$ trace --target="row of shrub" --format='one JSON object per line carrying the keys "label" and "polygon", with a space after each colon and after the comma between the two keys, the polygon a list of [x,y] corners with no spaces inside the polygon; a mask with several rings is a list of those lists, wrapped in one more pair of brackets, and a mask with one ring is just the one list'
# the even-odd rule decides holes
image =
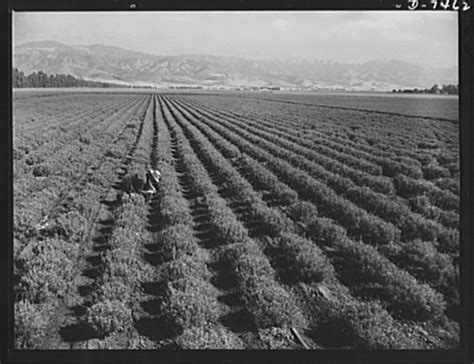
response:
{"label": "row of shrub", "polygon": [[[288,213],[296,220],[300,221],[308,234],[317,243],[329,247],[335,251],[331,254],[336,258],[335,266],[343,282],[353,289],[360,285],[365,285],[361,290],[361,294],[368,292],[371,285],[376,284],[377,289],[372,290],[372,294],[390,304],[390,311],[408,319],[424,321],[436,318],[442,314],[444,309],[444,302],[441,295],[425,284],[419,282],[411,275],[397,267],[374,248],[348,238],[344,229],[334,223],[329,219],[319,217],[316,209],[308,203],[294,205]],[[430,283],[437,287],[440,283],[446,288],[451,282],[451,273],[444,276],[437,273],[437,268],[452,269],[449,259],[439,264],[431,266],[426,262],[413,259],[406,261],[410,254],[398,249],[399,254],[403,255],[401,264],[405,267],[413,266],[413,271],[420,267],[426,271],[419,278],[431,278]],[[443,259],[441,255],[434,253],[434,259]]]}
{"label": "row of shrub", "polygon": [[[91,148],[74,160],[73,167],[77,165],[76,173],[64,173],[64,177],[48,179],[66,187],[51,195],[48,202],[43,204],[38,198],[47,191],[32,194],[32,204],[28,205],[26,198],[20,198],[18,204],[21,208],[16,210],[15,235],[22,238],[17,240],[14,254],[15,266],[15,273],[19,278],[19,282],[16,286],[15,319],[15,340],[17,348],[42,348],[44,336],[47,336],[62,301],[74,294],[74,282],[80,275],[77,262],[82,253],[84,241],[90,236],[90,223],[95,219],[100,208],[99,202],[105,185],[86,181],[82,178],[83,189],[79,190],[71,187],[73,180],[78,179],[78,172],[84,171],[89,162],[104,153],[104,149]],[[102,163],[97,171],[109,186],[113,181],[116,166],[112,163]],[[63,149],[51,148],[62,153],[67,149],[73,154],[80,141],[73,141],[74,145],[65,145]],[[37,225],[48,210],[52,210],[42,228]],[[27,219],[23,215],[22,206],[31,207]],[[64,200],[61,191],[68,193],[70,199]],[[71,133],[75,134],[76,129],[72,129]],[[49,185],[49,190],[55,187]]]}
{"label": "row of shrub", "polygon": [[81,244],[88,234],[89,214],[96,209],[100,191],[92,189],[88,192],[75,195],[74,205],[69,206],[68,210],[60,213],[48,222],[48,226],[40,234],[33,226],[30,233],[18,234],[21,238],[14,240],[14,275],[18,280],[15,284],[14,334],[15,340],[15,349],[40,349],[55,319],[60,302],[71,295],[75,280],[78,275],[77,262],[81,252]]}
{"label": "row of shrub", "polygon": [[[276,144],[297,154],[305,157],[312,162],[322,166],[329,171],[350,179],[355,183],[363,186],[367,185],[376,191],[388,194],[392,194],[394,191],[393,185],[387,177],[381,176],[382,172],[380,167],[343,153],[338,152],[320,143],[308,142],[297,136],[292,136],[286,127],[286,131],[278,131],[276,127],[271,125],[266,127],[262,126],[260,122],[252,123],[246,121],[246,124],[239,124],[254,134],[271,141]],[[296,162],[300,165],[304,165],[300,157]]]}
{"label": "row of shrub", "polygon": [[[435,223],[427,220],[413,213],[403,205],[394,201],[390,198],[372,191],[372,185],[370,188],[361,188],[356,186],[348,179],[330,173],[323,169],[309,163],[304,162],[301,157],[283,153],[279,155],[286,160],[294,160],[294,165],[299,166],[303,166],[313,175],[323,180],[336,191],[346,196],[352,201],[385,220],[387,217],[389,221],[401,228],[403,237],[411,239],[416,238],[435,239],[436,231],[443,228]],[[290,146],[286,142],[285,145],[295,151],[299,148],[296,145]],[[329,165],[335,161],[327,161]],[[253,131],[254,134],[259,132]],[[400,221],[402,217],[404,221]]]}
{"label": "row of shrub", "polygon": [[84,319],[94,330],[97,335],[102,338],[106,336],[129,330],[133,322],[132,309],[133,302],[137,300],[137,293],[140,282],[150,274],[141,262],[140,247],[146,242],[151,241],[146,228],[147,206],[142,195],[124,196],[123,203],[115,212],[115,220],[114,229],[108,241],[110,247],[101,258],[103,272],[99,280],[99,288],[94,297],[92,304],[88,307]]}
{"label": "row of shrub", "polygon": [[[372,256],[372,260],[371,264],[376,264],[375,262],[377,258],[382,259],[384,265],[389,267],[386,271],[385,277],[388,281],[390,283],[396,287],[389,292],[392,296],[396,294],[397,290],[401,290],[400,289],[399,285],[403,285],[403,283],[406,279],[408,286],[411,281],[413,286],[417,286],[418,284],[413,278],[404,272],[399,270],[392,263],[385,259],[381,257],[379,253],[373,250],[374,255]],[[323,236],[327,235],[319,231],[315,231],[314,228],[320,226],[313,223],[310,218],[317,219],[317,211],[308,211],[308,208],[304,209],[305,205],[301,207],[300,211],[294,211],[293,214],[295,214],[294,219],[298,214],[301,216],[305,216],[306,223],[310,223],[308,229],[312,229],[312,232],[318,234],[313,234],[313,236]],[[409,296],[414,294],[414,293],[413,288],[406,288],[407,294]],[[410,304],[406,303],[402,306],[405,311]],[[372,279],[373,280],[378,278],[375,275]],[[345,231],[341,229],[340,232],[342,233]],[[389,280],[392,276],[392,281]],[[396,278],[393,278],[394,274]],[[421,303],[420,306],[423,308]]]}
{"label": "row of shrub", "polygon": [[[41,135],[37,135],[34,140],[39,141],[47,140],[63,128],[65,123],[74,128],[79,127],[81,123],[88,123],[99,115],[111,115],[115,112],[116,108],[126,108],[134,104],[138,100],[132,100],[128,97],[120,98],[118,101],[115,96],[114,100],[106,100],[109,101],[98,106],[97,102],[90,104],[89,101],[83,99],[75,100],[70,99],[66,100],[62,97],[60,101],[56,98],[52,98],[51,102],[58,105],[61,109],[51,114],[43,114],[45,105],[43,100],[40,105],[35,105],[31,111],[35,116],[35,122],[28,122],[20,115],[15,114],[15,122],[19,137],[24,138],[34,137],[33,132],[41,132]],[[67,102],[67,109],[64,108],[64,102]],[[87,103],[86,108],[84,103]]]}
{"label": "row of shrub", "polygon": [[[65,153],[61,151],[66,147],[73,145],[77,147],[76,154],[80,147],[91,148],[90,143],[99,133],[112,125],[118,126],[129,120],[125,118],[117,120],[113,123],[110,122],[115,109],[115,105],[106,104],[101,111],[108,118],[97,122],[98,114],[98,110],[90,110],[85,116],[80,113],[76,115],[70,114],[61,118],[60,121],[44,122],[44,128],[37,127],[28,132],[32,139],[36,140],[38,144],[35,146],[33,140],[28,140],[30,150],[34,150],[34,152],[30,152],[25,160],[25,164],[33,166],[47,159],[50,165],[54,164],[62,167],[62,162],[55,163],[54,160],[57,159],[64,161]],[[144,98],[131,101],[129,100],[122,100],[118,106],[131,109],[136,112],[136,107],[138,102],[144,103],[145,99]],[[75,156],[71,152],[68,157]],[[105,145],[102,139],[100,145]],[[128,116],[133,115],[129,111]],[[64,127],[67,122],[67,128]],[[50,126],[51,122],[54,125]]]}
{"label": "row of shrub", "polygon": [[[342,302],[320,302],[317,306],[325,306],[326,310],[320,317],[327,318],[316,325],[315,329],[316,333],[315,338],[322,340],[321,335],[326,336],[332,332],[339,333],[336,341],[345,341],[349,347],[368,349],[396,349],[419,348],[425,346],[416,339],[408,339],[405,333],[401,331],[390,315],[379,305],[373,302],[363,303],[351,300]],[[302,202],[291,206],[290,216],[297,221],[302,222],[305,227],[314,229],[312,236],[317,236],[326,239],[326,243],[331,245],[333,239],[345,238],[345,231],[339,226],[333,224],[327,219],[317,219],[321,221],[328,220],[330,228],[321,230],[321,224],[316,224],[317,211],[313,204]],[[295,236],[291,236],[284,240],[294,246],[295,251],[301,245]],[[432,312],[437,316],[436,309],[427,308],[428,316]],[[294,266],[295,262],[289,256],[290,266]],[[401,277],[395,284],[403,282],[405,277]],[[389,272],[385,278],[391,283]],[[412,293],[408,287],[404,292]],[[397,289],[392,289],[390,293],[394,294]],[[326,346],[331,347],[329,338]],[[403,307],[408,308],[408,303]],[[416,303],[422,305],[422,301]],[[316,295],[312,294],[313,300]],[[324,330],[327,325],[328,331]],[[435,273],[434,269],[431,273]]]}
{"label": "row of shrub", "polygon": [[[143,197],[139,195],[125,195],[120,199],[121,205],[115,208],[111,217],[114,222],[111,236],[107,239],[108,249],[100,255],[100,275],[95,283],[100,287],[95,292],[83,318],[84,323],[88,324],[100,339],[121,332],[129,330],[133,322],[133,304],[137,300],[140,283],[150,272],[141,263],[140,248],[150,240],[146,220],[148,209]],[[149,132],[152,125],[151,112],[153,104],[150,98],[148,98],[149,103],[143,112],[133,118],[132,122],[139,118],[140,124],[139,128],[129,128],[123,127],[115,138],[114,148],[118,153],[109,154],[111,163],[103,163],[109,166],[109,173],[103,173],[109,187],[112,179],[116,174],[117,162],[123,161],[127,157],[131,158],[137,155],[150,152],[143,143],[149,141],[143,132]],[[141,163],[137,160],[132,160],[127,167],[133,170]],[[113,127],[108,132],[113,132]]]}
{"label": "row of shrub", "polygon": [[[164,262],[158,267],[158,274],[159,280],[166,283],[166,291],[163,295],[163,299],[160,305],[160,310],[164,323],[177,334],[176,343],[179,347],[186,349],[204,349],[208,348],[223,349],[240,349],[245,347],[239,337],[222,326],[218,321],[223,313],[217,299],[219,292],[210,282],[211,273],[207,267],[208,259],[199,246],[194,235],[192,218],[187,200],[183,196],[176,173],[176,162],[172,154],[172,146],[170,132],[176,138],[176,131],[173,127],[169,129],[169,123],[161,102],[155,106],[161,110],[156,112],[157,144],[157,167],[161,173],[156,209],[159,210],[161,230],[155,239],[159,245],[157,252]],[[182,144],[178,144],[177,153],[182,154]],[[218,334],[219,340],[211,342]]]}
{"label": "row of shrub", "polygon": [[441,189],[452,193],[458,196],[460,196],[461,190],[460,182],[460,178],[457,178],[453,172],[453,178],[441,178],[433,180],[432,182]]}
{"label": "row of shrub", "polygon": [[[290,136],[288,131],[279,131],[273,126],[264,126],[261,122],[255,123],[247,121],[242,124],[239,120],[227,118],[229,120],[239,125],[250,133],[266,139],[290,151],[296,165],[311,168],[320,165],[326,169],[344,177],[353,180],[356,184],[364,186],[367,185],[376,191],[391,194],[395,191],[390,179],[386,177],[380,176],[381,171],[376,170],[375,166],[371,165],[374,169],[368,171],[362,166],[357,166],[353,159],[360,163],[364,163],[359,159],[337,152],[321,144],[313,143],[306,143],[298,137]],[[301,156],[305,157],[312,163],[308,163]],[[208,112],[211,115],[219,115],[216,113]],[[321,167],[317,169],[321,172]]]}
{"label": "row of shrub", "polygon": [[410,198],[422,195],[428,196],[432,204],[444,210],[453,211],[459,211],[459,204],[460,206],[459,198],[456,194],[448,190],[439,188],[430,181],[413,179],[407,176],[401,174],[394,178],[394,184],[398,194],[405,198]]}
{"label": "row of shrub", "polygon": [[[38,173],[41,169],[41,174],[47,173],[48,177],[46,180],[42,181],[37,180],[25,171],[17,170],[15,182],[15,192],[16,206],[19,210],[19,216],[28,213],[20,206],[34,204],[38,194],[42,196],[46,196],[47,192],[52,191],[47,195],[49,201],[43,201],[35,206],[45,211],[38,216],[44,215],[47,210],[56,210],[57,204],[63,201],[63,200],[77,184],[84,183],[86,177],[90,177],[85,173],[90,167],[90,160],[98,160],[94,167],[95,169],[99,168],[105,157],[105,147],[109,144],[113,142],[113,136],[108,137],[104,136],[102,140],[96,140],[81,151],[82,145],[78,138],[68,142],[66,140],[64,145],[60,142],[61,138],[51,138],[58,141],[58,146],[51,150],[52,144],[46,149],[38,152],[44,162],[42,164],[33,166],[33,173]],[[120,125],[128,119],[119,119],[116,124]],[[69,134],[73,134],[77,137],[74,127]],[[16,226],[15,233],[21,231]],[[84,134],[87,131],[81,129]],[[98,157],[103,153],[102,158]]]}
{"label": "row of shrub", "polygon": [[[353,155],[355,158],[359,158],[372,163],[382,168],[383,175],[392,177],[403,171],[414,178],[421,178],[423,174],[421,167],[419,152],[411,152],[405,148],[395,147],[386,143],[383,150],[378,147],[368,146],[361,143],[352,141],[343,134],[336,136],[328,134],[328,131],[322,131],[312,130],[312,137],[306,142],[310,144],[324,144],[333,149]],[[367,135],[372,132],[364,127],[364,134]],[[373,135],[378,135],[381,131],[374,131]]]}
{"label": "row of shrub", "polygon": [[[399,228],[401,232],[401,240],[408,241],[415,239],[421,239],[427,241],[435,241],[441,235],[445,234],[447,229],[440,224],[432,220],[427,219],[416,212],[412,212],[408,206],[395,202],[391,199],[383,195],[374,192],[368,188],[363,188],[355,187],[347,190],[345,194],[350,200],[368,211],[389,221]],[[459,244],[459,241],[450,241],[449,246]]]}
{"label": "row of shrub", "polygon": [[[399,159],[400,151],[397,153],[389,153],[383,152],[380,148],[364,147],[362,144],[351,141],[345,136],[334,136],[330,130],[325,130],[321,131],[311,128],[311,138],[302,137],[301,133],[295,132],[298,139],[297,143],[302,143],[310,148],[315,145],[325,145],[329,148],[345,154],[351,155],[354,160],[361,160],[369,162],[378,168],[382,167],[382,174],[386,176],[391,177],[402,171],[415,178],[421,178],[422,172],[416,160],[412,158],[405,159],[405,164],[396,160]],[[289,120],[285,120],[278,122],[278,116],[273,116],[269,123],[270,129],[279,127],[284,131],[291,132],[291,128],[288,127]],[[259,115],[253,118],[257,122],[256,126],[262,123],[262,117]],[[296,124],[295,129],[301,128],[301,124]],[[223,110],[219,110],[219,113],[227,113]],[[239,118],[239,113],[233,116]],[[205,109],[212,111],[209,107]]]}
{"label": "row of shrub", "polygon": [[[240,175],[223,156],[217,152],[209,141],[199,135],[196,129],[191,127],[191,119],[188,118],[189,123],[179,122],[195,145],[197,154],[204,159],[205,163],[221,177],[223,181],[234,196],[239,196],[238,200],[245,203],[248,207],[251,214],[260,224],[268,229],[269,235],[274,237],[278,242],[278,247],[286,259],[286,263],[280,264],[286,268],[290,267],[291,273],[298,281],[312,279],[316,282],[324,279],[332,274],[332,267],[322,251],[316,246],[304,238],[300,237],[294,233],[294,227],[292,221],[285,216],[281,211],[268,207],[253,189],[251,184],[244,179]],[[217,134],[208,129],[208,133],[218,138]],[[179,110],[185,115],[185,110]],[[219,206],[214,211],[220,211]],[[180,120],[179,114],[175,116]]]}
{"label": "row of shrub", "polygon": [[[178,144],[180,155],[183,159],[187,174],[190,178],[194,190],[205,196],[205,204],[209,210],[212,225],[215,230],[216,235],[222,239],[222,260],[229,263],[230,274],[236,278],[244,308],[252,315],[253,322],[259,327],[303,324],[304,317],[287,291],[282,288],[275,280],[275,272],[257,244],[250,239],[247,231],[237,219],[225,202],[219,195],[216,186],[211,183],[208,175],[186,139],[173,120],[173,110],[165,109],[165,116],[173,133],[178,140]],[[246,253],[249,249],[252,252]]]}
{"label": "row of shrub", "polygon": [[[313,175],[324,181],[337,192],[347,197],[353,202],[383,219],[387,219],[392,223],[401,228],[403,237],[433,239],[437,236],[430,236],[437,233],[435,231],[441,228],[434,223],[414,214],[403,205],[396,202],[382,194],[376,193],[368,188],[363,188],[356,186],[348,179],[330,173],[314,164],[307,163],[299,156],[295,156],[284,152],[277,154],[286,160],[291,160],[295,166],[303,166]],[[401,221],[402,217],[410,220],[410,224],[405,224],[405,221]],[[416,237],[410,235],[416,234]],[[273,148],[272,152],[276,151]]]}
{"label": "row of shrub", "polygon": [[[364,160],[370,161],[375,164],[379,164],[388,160],[396,163],[403,163],[419,170],[415,173],[420,176],[420,167],[432,165],[435,157],[441,165],[452,164],[456,164],[458,159],[457,154],[447,156],[446,151],[440,152],[436,155],[421,152],[417,150],[394,148],[388,143],[384,143],[383,148],[368,146],[362,143],[356,143],[344,137],[344,133],[339,132],[345,124],[337,125],[328,124],[326,128],[312,128],[303,122],[308,118],[302,114],[296,122],[289,118],[282,119],[281,115],[275,113],[271,113],[267,117],[260,109],[258,114],[252,110],[244,115],[247,121],[251,120],[257,123],[256,125],[264,124],[268,126],[270,131],[276,129],[287,135],[293,135],[295,141],[300,144],[306,145],[310,148],[314,145],[322,144],[340,152],[349,154]],[[241,117],[242,113],[233,112],[227,108],[226,110],[220,109],[215,107],[215,102],[212,108],[203,106],[201,103],[200,107],[208,110],[214,110],[220,114],[229,116],[237,119]],[[188,101],[189,104],[195,105],[195,102]],[[241,105],[241,109],[248,105]],[[369,133],[364,130],[365,135]],[[404,130],[405,134],[410,132]],[[300,129],[304,129],[303,134]],[[399,165],[397,169],[402,168]]]}
{"label": "row of shrub", "polygon": [[[268,199],[277,199],[279,203],[289,204],[295,201],[298,197],[297,193],[287,186],[279,181],[273,174],[269,173],[257,162],[253,159],[243,155],[238,148],[215,132],[205,125],[201,124],[193,124],[210,139],[215,147],[226,157],[235,163],[245,177],[251,180],[252,184],[257,185],[259,189],[263,189],[269,191]],[[200,120],[200,116],[195,113],[192,109],[184,109],[188,114]],[[179,102],[176,102],[177,105],[183,105]]]}
{"label": "row of shrub", "polygon": [[363,235],[364,240],[369,242],[383,244],[399,240],[401,232],[393,225],[368,213],[335,193],[334,191],[312,177],[307,173],[295,167],[289,163],[258,147],[248,140],[254,141],[258,143],[259,138],[254,139],[249,135],[231,125],[226,123],[225,128],[223,120],[218,123],[203,119],[202,121],[225,138],[229,140],[239,147],[241,151],[250,155],[257,160],[266,164],[266,167],[272,171],[284,182],[297,190],[301,199],[306,200],[310,200],[317,204],[329,217],[333,218],[347,228],[353,229],[354,234]]}
{"label": "row of shrub", "polygon": [[[386,201],[389,201],[389,206],[393,206],[397,210],[402,210],[410,216],[405,225],[400,225],[404,228],[400,231],[404,234],[404,239],[423,238],[430,238],[433,234],[437,236],[441,246],[444,251],[455,251],[459,242],[458,233],[454,230],[450,228],[454,224],[452,216],[448,224],[448,229],[442,227],[437,224],[411,212],[406,210],[403,205],[395,203],[382,195],[377,195],[385,198],[385,202],[379,204],[386,208]],[[347,190],[351,185],[350,181],[344,180],[333,175],[331,187],[339,191],[343,194],[347,194]],[[329,178],[327,173],[320,169],[311,168],[311,172],[316,173],[322,178]],[[252,151],[252,147],[248,142],[243,150],[248,151]],[[217,125],[221,133],[225,133],[221,125]],[[252,138],[256,143],[260,142],[258,138]],[[378,216],[385,217],[384,213],[380,212]],[[258,153],[252,155],[259,160]],[[236,131],[232,124],[228,127]],[[338,215],[332,215],[333,219],[337,219]],[[365,226],[370,226],[370,222],[368,225],[364,220]],[[387,223],[380,219],[385,226]],[[293,156],[289,156],[289,158],[298,158]],[[270,154],[267,158],[271,160]],[[376,211],[376,209],[371,209],[371,211]],[[359,187],[358,192],[362,191]],[[344,210],[340,210],[344,214]],[[272,151],[276,150],[273,147]],[[253,137],[249,135],[248,137]]]}

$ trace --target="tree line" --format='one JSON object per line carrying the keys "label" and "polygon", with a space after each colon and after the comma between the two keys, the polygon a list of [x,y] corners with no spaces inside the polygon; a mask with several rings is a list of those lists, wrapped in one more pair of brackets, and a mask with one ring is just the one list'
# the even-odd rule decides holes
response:
{"label": "tree line", "polygon": [[459,86],[457,85],[453,85],[449,84],[447,85],[443,85],[440,89],[439,85],[435,84],[431,88],[427,89],[420,89],[416,88],[412,89],[397,89],[399,90],[393,89],[392,92],[395,93],[414,93],[435,94],[456,94],[456,96],[459,92]]}
{"label": "tree line", "polygon": [[16,68],[13,68],[12,75],[12,84],[13,88],[33,88],[50,87],[54,88],[59,87],[100,87],[104,88],[115,87],[128,87],[123,85],[79,79],[69,74],[64,74],[48,75],[42,71],[34,72],[28,75]]}

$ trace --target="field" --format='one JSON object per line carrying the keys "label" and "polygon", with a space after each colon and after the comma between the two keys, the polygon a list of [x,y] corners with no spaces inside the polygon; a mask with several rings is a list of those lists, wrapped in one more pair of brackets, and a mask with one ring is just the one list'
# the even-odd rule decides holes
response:
{"label": "field", "polygon": [[[312,349],[443,349],[459,347],[459,208],[460,184],[458,123],[446,115],[427,114],[422,117],[404,115],[405,106],[375,101],[372,110],[367,97],[357,111],[355,105],[327,96],[324,102],[304,95],[243,94],[119,92],[16,92],[13,101],[15,340],[16,349],[301,349],[304,345]],[[155,197],[148,202],[140,195],[125,195],[119,187],[126,176],[150,166],[163,174]]]}

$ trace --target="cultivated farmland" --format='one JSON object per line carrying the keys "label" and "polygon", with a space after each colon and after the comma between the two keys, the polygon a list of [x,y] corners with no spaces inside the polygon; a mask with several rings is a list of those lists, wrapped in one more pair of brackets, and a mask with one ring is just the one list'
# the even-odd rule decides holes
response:
{"label": "cultivated farmland", "polygon": [[[459,135],[457,122],[397,113],[319,106],[293,95],[290,100],[262,94],[155,93],[25,92],[14,96],[14,228],[15,348],[35,349],[300,349],[305,346],[314,349],[443,349],[459,347],[460,298],[459,293],[459,208],[460,198]],[[148,202],[140,195],[122,193],[120,185],[126,176],[149,167],[159,170],[162,175],[157,194]]]}

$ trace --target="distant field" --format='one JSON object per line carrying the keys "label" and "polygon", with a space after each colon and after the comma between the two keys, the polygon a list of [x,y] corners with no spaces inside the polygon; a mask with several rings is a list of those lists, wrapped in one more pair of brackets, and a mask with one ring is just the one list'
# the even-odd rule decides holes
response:
{"label": "distant field", "polygon": [[343,93],[307,92],[276,92],[272,93],[264,92],[244,92],[226,91],[220,92],[201,90],[184,91],[161,89],[156,90],[120,88],[109,89],[103,88],[65,88],[37,89],[24,89],[14,90],[15,99],[36,95],[41,97],[66,93],[70,95],[80,93],[147,93],[151,92],[181,94],[185,93],[221,95],[234,95],[240,97],[257,98],[317,105],[371,110],[391,113],[447,119],[457,121],[459,117],[458,96],[424,95],[411,95],[384,93],[367,93],[347,92]]}
{"label": "distant field", "polygon": [[457,96],[434,95],[419,95],[413,94],[409,95],[373,93],[334,93],[326,94],[323,92],[317,92],[310,94],[303,94],[279,93],[275,93],[258,96],[259,97],[278,100],[287,100],[293,102],[348,108],[365,109],[393,113],[455,120],[459,120],[459,108]]}
{"label": "distant field", "polygon": [[[17,349],[302,349],[295,330],[310,349],[446,349],[459,347],[459,214],[460,188],[458,123],[443,121],[448,107],[432,106],[437,102],[454,108],[455,99],[354,96],[324,96],[253,93],[127,92],[15,92],[13,101],[15,338]],[[150,166],[162,172],[157,194],[148,202],[139,194],[127,195],[122,187],[127,177]],[[407,113],[408,105],[430,119],[375,112]]]}

